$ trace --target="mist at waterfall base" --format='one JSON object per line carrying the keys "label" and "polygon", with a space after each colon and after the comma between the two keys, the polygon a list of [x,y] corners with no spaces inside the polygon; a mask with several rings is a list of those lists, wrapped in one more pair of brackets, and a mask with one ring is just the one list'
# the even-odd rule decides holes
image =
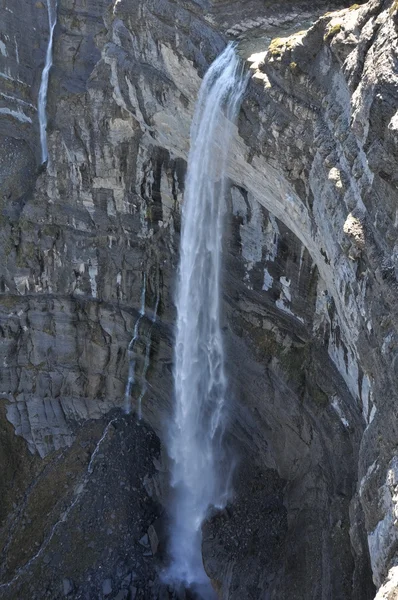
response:
{"label": "mist at waterfall base", "polygon": [[189,589],[196,595],[207,600],[215,596],[203,566],[201,547],[202,538],[201,527],[211,507],[222,508],[228,499],[230,485],[222,442],[227,384],[224,363],[224,354],[220,320],[220,284],[223,220],[227,182],[226,173],[229,149],[238,112],[247,81],[234,47],[230,44],[207,71],[201,86],[191,129],[191,142],[182,213],[182,227],[177,294],[177,327],[175,353],[175,408],[173,421],[170,426],[169,449],[171,460],[171,482],[173,490],[171,503],[170,564],[164,578],[176,588]]}
{"label": "mist at waterfall base", "polygon": [[47,116],[46,112],[49,75],[53,62],[53,45],[54,31],[57,19],[57,4],[56,0],[53,0],[54,4],[52,7],[51,0],[47,0],[48,17],[49,27],[49,36],[44,67],[42,73],[38,99],[38,112],[40,136],[41,148],[41,162],[44,163],[48,160],[47,137]]}

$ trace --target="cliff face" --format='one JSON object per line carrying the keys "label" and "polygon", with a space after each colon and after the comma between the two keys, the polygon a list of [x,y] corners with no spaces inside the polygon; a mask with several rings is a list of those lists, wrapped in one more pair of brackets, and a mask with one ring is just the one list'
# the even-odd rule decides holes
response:
{"label": "cliff face", "polygon": [[[1,227],[0,304],[2,333],[0,446],[1,484],[0,538],[3,556],[0,587],[5,598],[169,597],[159,578],[167,534],[167,460],[163,442],[172,405],[174,289],[190,123],[202,75],[230,37],[240,39],[239,49],[253,73],[239,119],[229,169],[232,187],[227,202],[223,289],[224,327],[230,385],[228,445],[236,461],[234,498],[227,510],[211,517],[204,527],[203,551],[205,567],[221,599],[372,599],[379,588],[377,598],[395,598],[397,481],[395,402],[397,323],[395,302],[397,274],[397,12],[395,3],[378,0],[321,15],[334,6],[311,2],[214,2],[177,0],[60,1],[48,100],[48,165],[38,168],[40,154],[36,102],[48,30],[46,5],[5,0],[0,35],[0,119]],[[131,405],[134,411],[143,387],[144,357],[149,348],[148,389],[142,401],[144,425],[123,413],[129,366],[127,350],[139,312],[144,285],[146,314],[140,322]],[[159,316],[155,325],[150,321],[157,303]]]}

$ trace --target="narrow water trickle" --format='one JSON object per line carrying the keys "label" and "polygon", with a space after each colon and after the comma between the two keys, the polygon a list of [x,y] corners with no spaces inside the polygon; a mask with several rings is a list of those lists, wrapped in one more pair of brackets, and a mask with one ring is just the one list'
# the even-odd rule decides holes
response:
{"label": "narrow water trickle", "polygon": [[156,322],[160,298],[159,291],[157,295],[153,314],[151,319],[152,323],[148,331],[146,338],[145,353],[144,364],[142,372],[142,386],[140,395],[138,399],[138,420],[142,420],[142,401],[146,393],[148,388],[147,375],[150,364],[150,356],[152,340],[152,331],[153,327]]}
{"label": "narrow water trickle", "polygon": [[172,461],[172,485],[174,489],[170,546],[171,563],[165,578],[175,585],[189,588],[206,600],[214,596],[203,566],[201,548],[201,527],[210,506],[222,507],[229,496],[225,465],[221,468],[222,459],[221,440],[223,429],[226,380],[220,320],[220,279],[224,207],[227,178],[228,151],[241,101],[247,82],[242,66],[233,45],[229,45],[210,67],[204,78],[199,94],[191,131],[191,142],[182,215],[182,228],[177,303],[177,329],[175,355],[175,411],[170,433],[169,450]]}
{"label": "narrow water trickle", "polygon": [[133,337],[130,342],[128,348],[128,356],[129,364],[128,379],[125,392],[125,411],[128,415],[131,411],[131,391],[135,381],[135,359],[134,348],[139,336],[139,327],[141,319],[144,317],[145,313],[146,287],[146,275],[144,272],[143,276],[143,280],[141,292],[141,302],[140,311],[134,327]]}
{"label": "narrow water trickle", "polygon": [[53,45],[54,31],[57,20],[57,0],[47,0],[47,4],[49,27],[49,37],[44,68],[42,73],[41,82],[38,99],[38,112],[40,133],[41,151],[41,160],[43,164],[48,160],[47,138],[47,112],[46,114],[49,73],[53,63]]}

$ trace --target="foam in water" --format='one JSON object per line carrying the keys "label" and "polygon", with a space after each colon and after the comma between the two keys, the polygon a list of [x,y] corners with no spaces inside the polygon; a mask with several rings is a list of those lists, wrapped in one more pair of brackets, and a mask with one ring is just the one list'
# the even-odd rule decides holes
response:
{"label": "foam in water", "polygon": [[41,82],[38,99],[38,112],[40,133],[41,151],[41,157],[42,163],[46,162],[48,158],[47,139],[47,116],[46,111],[49,73],[53,63],[53,45],[54,31],[57,20],[57,4],[56,0],[53,0],[54,4],[52,8],[51,0],[47,0],[47,4],[49,25],[49,37],[44,68],[42,73]]}
{"label": "foam in water", "polygon": [[228,152],[238,111],[247,81],[233,45],[229,45],[211,66],[205,76],[200,90],[191,131],[191,146],[188,163],[182,218],[181,248],[177,297],[177,329],[175,355],[175,414],[170,429],[169,450],[172,461],[172,485],[174,489],[170,549],[171,564],[164,578],[178,586],[194,589],[196,594],[206,599],[213,597],[210,584],[203,567],[201,548],[201,527],[210,506],[224,506],[227,498],[226,479],[219,468],[222,458],[221,444],[226,386],[223,345],[220,322],[220,276],[224,206],[227,181],[226,172]]}

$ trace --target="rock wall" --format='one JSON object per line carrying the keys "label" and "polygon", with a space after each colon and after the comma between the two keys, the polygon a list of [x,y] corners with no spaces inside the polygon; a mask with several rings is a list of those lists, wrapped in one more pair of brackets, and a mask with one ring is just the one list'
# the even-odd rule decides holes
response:
{"label": "rock wall", "polygon": [[[239,40],[239,50],[253,74],[240,117],[230,161],[231,191],[227,199],[223,292],[224,326],[230,384],[227,444],[235,465],[234,497],[224,513],[212,515],[204,527],[204,564],[221,599],[373,599],[378,586],[378,599],[395,597],[396,429],[395,416],[397,200],[396,181],[397,8],[394,2],[377,0],[328,13],[334,3],[204,1],[139,0],[60,0],[48,100],[49,163],[40,169],[36,102],[48,28],[45,4],[5,0],[0,36],[0,129],[1,217],[0,242],[4,258],[0,267],[1,383],[0,461],[3,466],[0,536],[4,562],[0,584],[6,598],[62,597],[165,598],[173,596],[159,581],[165,547],[149,543],[167,527],[167,458],[153,437],[163,438],[172,406],[173,299],[190,123],[202,75],[225,44],[226,35]],[[129,366],[128,348],[139,312],[145,284],[145,310],[135,351],[135,382],[128,402],[135,412],[146,376],[149,384],[142,403],[145,426],[123,415]],[[150,369],[144,374],[144,355],[150,350]],[[97,459],[104,465],[97,475],[92,466]],[[137,482],[129,481],[131,470],[137,470]],[[114,536],[113,520],[123,534]],[[158,320],[151,323],[158,304]]]}

